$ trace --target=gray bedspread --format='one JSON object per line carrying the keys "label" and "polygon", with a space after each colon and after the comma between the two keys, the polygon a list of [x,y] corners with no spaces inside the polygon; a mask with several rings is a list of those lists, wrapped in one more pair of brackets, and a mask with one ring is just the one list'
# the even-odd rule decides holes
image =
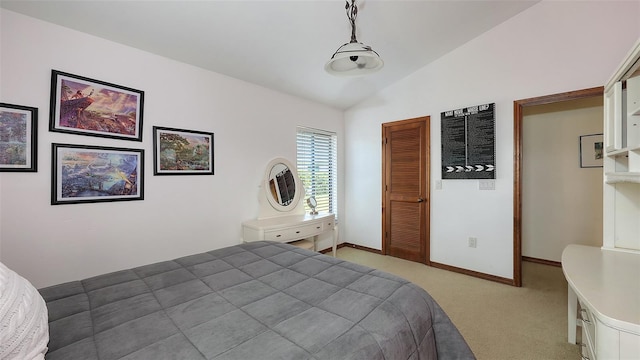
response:
{"label": "gray bedspread", "polygon": [[367,359],[474,359],[473,355],[463,338],[437,303],[423,289],[394,275],[281,243],[253,242],[41,289],[49,311],[50,339],[47,360],[136,359]]}

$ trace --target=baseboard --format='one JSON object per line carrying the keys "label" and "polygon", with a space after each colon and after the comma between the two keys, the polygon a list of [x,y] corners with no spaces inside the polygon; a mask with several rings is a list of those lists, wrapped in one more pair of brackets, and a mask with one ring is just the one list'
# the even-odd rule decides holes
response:
{"label": "baseboard", "polygon": [[342,243],[344,244],[340,244],[344,247],[349,247],[354,248],[360,250],[366,251],[382,255],[382,251],[380,250],[375,249],[359,245],[357,245],[349,243]]}
{"label": "baseboard", "polygon": [[[505,284],[510,285],[514,285],[514,280],[470,270],[448,265],[435,262],[431,262],[431,267],[437,268],[470,276],[487,280]],[[337,246],[338,248],[347,247],[351,247],[356,249],[370,252],[378,254],[383,255],[381,250],[379,250],[349,243],[342,243]],[[332,249],[331,248],[320,251],[321,253],[330,252]]]}
{"label": "baseboard", "polygon": [[[337,249],[339,249],[343,247],[349,247],[378,254],[382,255],[382,254],[381,250],[379,250],[371,248],[353,244],[349,243],[342,243],[337,245]],[[320,250],[317,252],[324,253],[328,253],[332,251],[332,247],[326,249]]]}
{"label": "baseboard", "polygon": [[[331,247],[324,249],[316,251],[323,254],[324,254],[333,252],[332,251],[332,247]],[[338,244],[337,247],[337,249],[341,248],[341,246],[339,246],[343,244]]]}
{"label": "baseboard", "polygon": [[[330,253],[331,253],[333,249],[331,247],[324,249],[316,251],[323,254]],[[345,246],[345,244],[337,244],[336,248],[339,249]]]}
{"label": "baseboard", "polygon": [[562,267],[561,262],[554,261],[536,258],[531,257],[521,256],[522,260],[525,261],[541,264],[547,265],[551,266]]}
{"label": "baseboard", "polygon": [[486,280],[492,281],[509,285],[514,285],[514,280],[512,279],[497,276],[488,274],[466,269],[444,264],[439,263],[435,262],[431,262],[432,267],[454,272]]}

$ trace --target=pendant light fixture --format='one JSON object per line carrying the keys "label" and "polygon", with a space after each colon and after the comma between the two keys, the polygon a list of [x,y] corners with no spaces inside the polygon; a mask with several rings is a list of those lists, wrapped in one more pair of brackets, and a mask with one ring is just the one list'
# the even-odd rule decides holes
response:
{"label": "pendant light fixture", "polygon": [[332,75],[358,75],[372,73],[382,68],[384,63],[378,54],[369,46],[359,42],[356,38],[356,27],[355,22],[358,10],[354,0],[350,2],[346,0],[345,10],[352,29],[350,42],[343,45],[335,52],[325,66],[325,70]]}

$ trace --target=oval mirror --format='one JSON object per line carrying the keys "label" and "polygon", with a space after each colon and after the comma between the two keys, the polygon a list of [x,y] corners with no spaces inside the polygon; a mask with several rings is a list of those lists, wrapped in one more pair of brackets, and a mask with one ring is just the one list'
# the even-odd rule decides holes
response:
{"label": "oval mirror", "polygon": [[287,160],[281,158],[272,160],[267,167],[265,175],[265,187],[267,194],[267,198],[269,202],[276,210],[283,211],[288,211],[296,207],[300,197],[300,191],[297,191],[299,182],[296,171],[293,167]]}

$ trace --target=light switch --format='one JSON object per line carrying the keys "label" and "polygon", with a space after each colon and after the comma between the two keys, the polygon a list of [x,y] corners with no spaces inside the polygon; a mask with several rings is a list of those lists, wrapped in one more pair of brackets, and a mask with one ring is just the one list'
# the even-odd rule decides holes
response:
{"label": "light switch", "polygon": [[487,179],[483,180],[479,180],[479,190],[495,190],[495,180],[491,179]]}

